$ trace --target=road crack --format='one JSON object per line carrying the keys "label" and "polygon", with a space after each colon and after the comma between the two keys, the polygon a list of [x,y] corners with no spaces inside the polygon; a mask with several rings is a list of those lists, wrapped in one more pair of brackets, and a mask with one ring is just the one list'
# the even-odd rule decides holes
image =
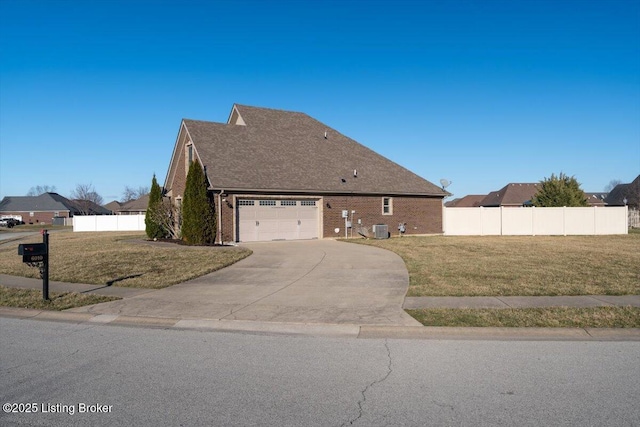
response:
{"label": "road crack", "polygon": [[393,371],[391,353],[388,342],[385,338],[384,343],[387,353],[388,362],[387,367],[387,371],[385,375],[381,378],[374,381],[368,384],[361,392],[362,398],[357,402],[358,408],[358,415],[354,418],[343,424],[340,426],[343,427],[353,425],[363,416],[364,412],[364,405],[367,399],[367,392],[374,386],[383,382],[390,376]]}

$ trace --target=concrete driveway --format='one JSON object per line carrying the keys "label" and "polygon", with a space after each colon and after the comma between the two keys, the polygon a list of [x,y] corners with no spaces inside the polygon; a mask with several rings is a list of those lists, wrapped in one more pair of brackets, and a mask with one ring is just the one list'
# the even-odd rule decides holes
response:
{"label": "concrete driveway", "polygon": [[368,246],[333,241],[315,240],[245,244],[255,252],[249,257],[227,268],[175,286],[108,303],[72,310],[97,314],[194,319],[241,320],[276,322],[419,326],[417,322],[401,309],[409,279],[403,260],[394,253]]}

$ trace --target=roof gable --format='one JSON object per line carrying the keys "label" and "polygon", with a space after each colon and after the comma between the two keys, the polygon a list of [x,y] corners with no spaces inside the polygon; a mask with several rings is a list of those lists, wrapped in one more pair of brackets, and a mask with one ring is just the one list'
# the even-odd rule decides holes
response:
{"label": "roof gable", "polygon": [[235,104],[227,124],[183,119],[184,129],[195,146],[201,163],[207,167],[207,175],[214,188],[232,190],[283,191],[349,193],[430,195],[442,197],[448,194],[437,186],[320,122],[303,113],[245,106]]}

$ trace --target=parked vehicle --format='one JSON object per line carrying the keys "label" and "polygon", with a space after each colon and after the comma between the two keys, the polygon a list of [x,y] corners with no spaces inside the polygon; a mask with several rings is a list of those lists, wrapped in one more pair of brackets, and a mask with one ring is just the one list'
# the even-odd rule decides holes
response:
{"label": "parked vehicle", "polygon": [[4,219],[0,219],[0,227],[3,227],[12,228],[17,225],[20,225],[22,222],[16,219],[12,218],[2,218]]}

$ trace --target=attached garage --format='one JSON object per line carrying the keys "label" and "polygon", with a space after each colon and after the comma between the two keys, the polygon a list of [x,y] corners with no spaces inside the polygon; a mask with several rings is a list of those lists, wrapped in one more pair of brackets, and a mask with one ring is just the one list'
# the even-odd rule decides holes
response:
{"label": "attached garage", "polygon": [[317,239],[319,235],[319,209],[317,200],[284,200],[262,199],[237,199],[237,211],[238,240],[242,242],[261,241],[286,240]]}

